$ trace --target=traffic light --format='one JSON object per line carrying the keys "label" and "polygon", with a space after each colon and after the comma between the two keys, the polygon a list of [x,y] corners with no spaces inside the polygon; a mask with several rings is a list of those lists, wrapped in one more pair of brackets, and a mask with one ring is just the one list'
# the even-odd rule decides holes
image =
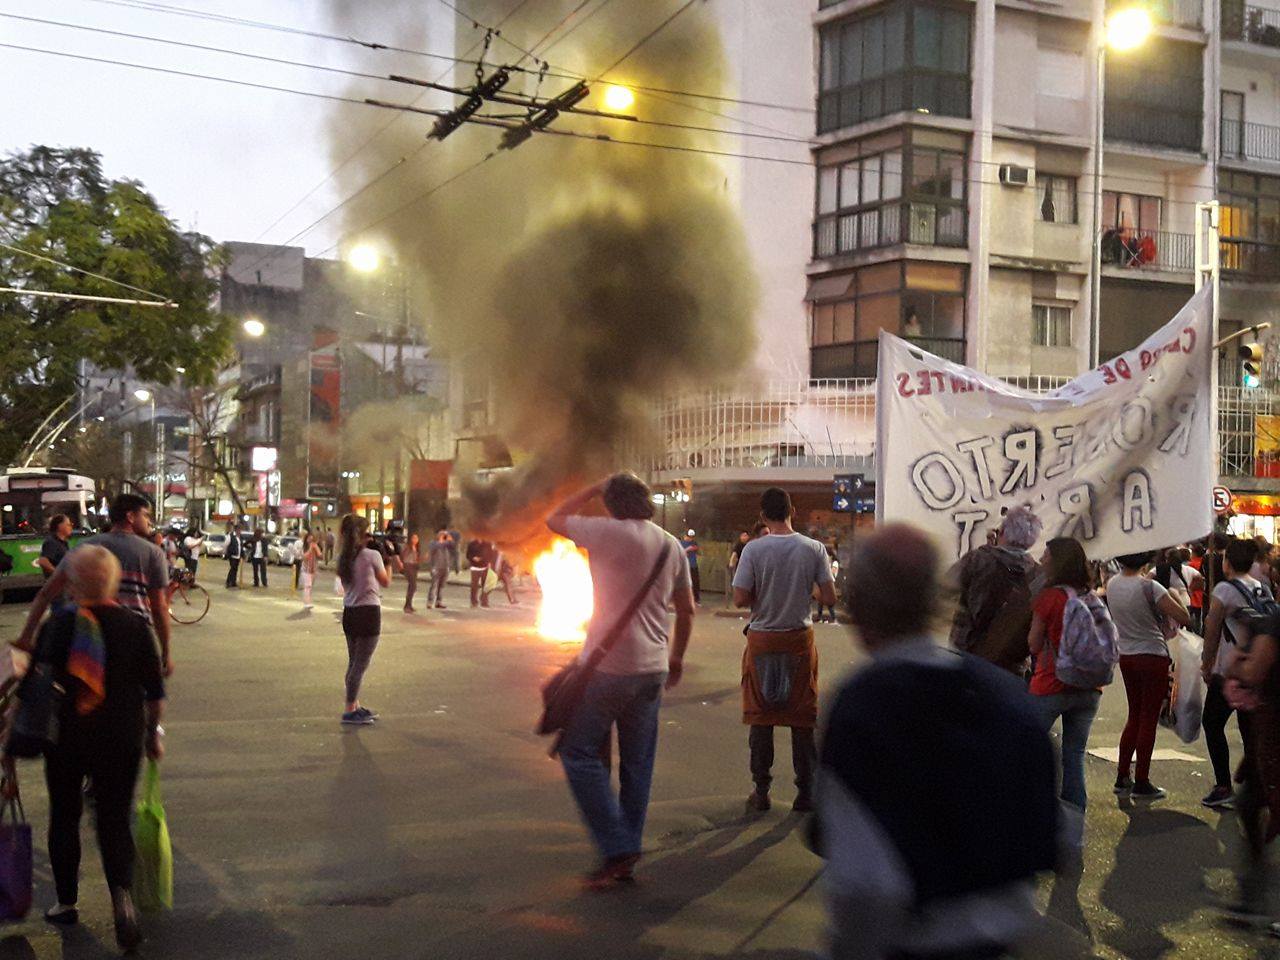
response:
{"label": "traffic light", "polygon": [[1249,343],[1240,345],[1241,371],[1241,385],[1246,388],[1258,388],[1261,384],[1261,369],[1263,357],[1263,346],[1258,343]]}

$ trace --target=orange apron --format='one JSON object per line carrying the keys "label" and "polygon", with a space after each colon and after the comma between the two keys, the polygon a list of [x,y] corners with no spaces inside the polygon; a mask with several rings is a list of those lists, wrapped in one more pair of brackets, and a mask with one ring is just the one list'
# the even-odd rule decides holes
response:
{"label": "orange apron", "polygon": [[814,642],[813,629],[809,627],[801,630],[776,632],[748,631],[742,666],[743,723],[750,725],[810,728],[817,726],[817,704],[818,655]]}

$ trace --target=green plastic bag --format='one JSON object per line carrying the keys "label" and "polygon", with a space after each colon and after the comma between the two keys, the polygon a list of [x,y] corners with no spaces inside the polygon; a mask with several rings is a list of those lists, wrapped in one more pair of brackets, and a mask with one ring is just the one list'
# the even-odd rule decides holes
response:
{"label": "green plastic bag", "polygon": [[144,777],[143,794],[136,808],[135,836],[136,856],[133,894],[137,906],[144,910],[173,909],[173,866],[172,849],[160,792],[158,763],[149,759]]}

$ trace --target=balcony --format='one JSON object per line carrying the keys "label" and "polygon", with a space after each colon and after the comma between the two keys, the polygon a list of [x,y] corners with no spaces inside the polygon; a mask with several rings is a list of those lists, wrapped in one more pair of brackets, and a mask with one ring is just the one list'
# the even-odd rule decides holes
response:
{"label": "balcony", "polygon": [[1136,231],[1125,229],[1119,232],[1111,227],[1102,232],[1102,265],[1140,272],[1157,271],[1190,272],[1194,270],[1194,235],[1161,231]]}
{"label": "balcony", "polygon": [[1199,152],[1202,148],[1202,115],[1161,109],[1155,106],[1134,103],[1114,102],[1108,97],[1105,116],[1105,137],[1108,142],[1119,141],[1139,145]]}
{"label": "balcony", "polygon": [[278,388],[281,383],[281,368],[277,365],[265,370],[259,370],[252,375],[241,380],[236,393],[236,399],[244,399],[265,391]]}
{"label": "balcony", "polygon": [[1224,0],[1222,7],[1222,35],[1224,40],[1233,40],[1273,48],[1280,48],[1280,11],[1244,4],[1236,0]]}
{"label": "balcony", "polygon": [[1261,281],[1280,282],[1280,244],[1270,243],[1247,239],[1229,238],[1222,238],[1220,242],[1220,265],[1222,270],[1240,277]]}
{"label": "balcony", "polygon": [[1223,119],[1221,123],[1220,156],[1224,159],[1271,161],[1280,162],[1280,127]]}
{"label": "balcony", "polygon": [[962,247],[967,244],[967,214],[963,204],[942,204],[923,202],[903,202],[856,212],[820,216],[814,224],[814,258],[824,258],[904,243],[927,245]]}
{"label": "balcony", "polygon": [[[829,380],[850,378],[874,378],[877,372],[878,344],[875,340],[852,343],[815,347],[811,349],[811,377],[816,380]],[[964,364],[966,342],[962,339],[915,337],[907,337],[908,342],[943,359]]]}
{"label": "balcony", "polygon": [[[1199,0],[1155,0],[1147,6],[1155,22],[1168,25],[1196,29],[1201,28],[1203,20],[1203,3]],[[1108,13],[1129,4],[1115,0],[1108,0],[1107,5]]]}

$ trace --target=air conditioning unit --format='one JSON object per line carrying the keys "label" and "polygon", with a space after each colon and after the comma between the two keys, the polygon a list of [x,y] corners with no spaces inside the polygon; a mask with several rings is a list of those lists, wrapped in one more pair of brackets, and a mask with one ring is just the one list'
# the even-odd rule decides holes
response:
{"label": "air conditioning unit", "polygon": [[1028,167],[1012,164],[1002,164],[999,168],[999,179],[1002,184],[1010,186],[1023,187],[1029,185],[1031,172]]}

